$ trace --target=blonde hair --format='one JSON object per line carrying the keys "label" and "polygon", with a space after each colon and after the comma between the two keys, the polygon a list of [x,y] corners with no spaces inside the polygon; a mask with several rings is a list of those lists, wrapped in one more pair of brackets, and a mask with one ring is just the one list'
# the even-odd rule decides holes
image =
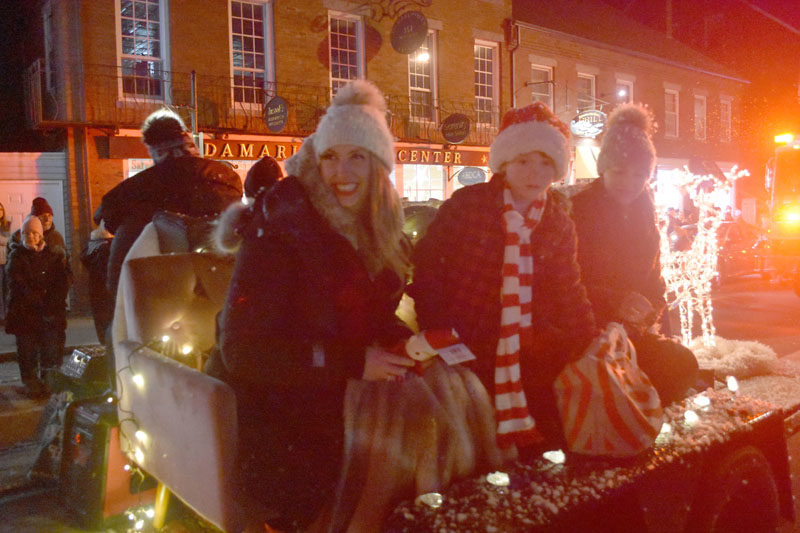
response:
{"label": "blonde hair", "polygon": [[384,268],[392,269],[402,280],[409,273],[410,267],[409,251],[405,236],[402,231],[404,220],[403,212],[399,196],[389,177],[389,171],[385,166],[380,158],[369,151],[371,168],[368,197],[360,216],[363,228],[367,233],[367,244],[370,249],[369,257],[364,257],[379,264],[370,265],[371,269],[376,272]]}

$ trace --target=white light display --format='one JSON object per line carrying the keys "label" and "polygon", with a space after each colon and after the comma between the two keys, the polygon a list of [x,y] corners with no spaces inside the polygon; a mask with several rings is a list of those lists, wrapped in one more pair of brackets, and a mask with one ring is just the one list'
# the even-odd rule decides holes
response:
{"label": "white light display", "polygon": [[724,218],[723,211],[715,207],[715,201],[729,198],[732,181],[748,174],[746,170],[737,171],[735,167],[731,172],[731,179],[723,181],[710,175],[695,175],[685,169],[673,171],[669,178],[674,185],[687,193],[697,209],[696,233],[689,248],[685,250],[672,250],[668,231],[669,220],[665,206],[657,205],[661,238],[661,256],[662,274],[666,283],[668,308],[678,307],[680,314],[681,342],[688,347],[692,340],[695,315],[699,315],[702,337],[702,343],[706,346],[713,346],[715,332],[711,294],[712,283],[717,275],[718,253],[718,230]]}

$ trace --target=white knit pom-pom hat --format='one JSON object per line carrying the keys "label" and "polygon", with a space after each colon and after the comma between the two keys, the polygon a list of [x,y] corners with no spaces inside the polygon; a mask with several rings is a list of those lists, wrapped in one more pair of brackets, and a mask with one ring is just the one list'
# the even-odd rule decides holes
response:
{"label": "white knit pom-pom hat", "polygon": [[489,168],[495,173],[500,172],[504,164],[523,154],[536,151],[543,153],[553,160],[556,171],[556,180],[562,179],[567,173],[570,157],[568,137],[569,131],[566,125],[554,115],[548,107],[539,101],[521,108],[513,108],[506,112],[502,120],[499,133],[490,147]]}
{"label": "white knit pom-pom hat", "polygon": [[337,145],[348,144],[361,147],[371,152],[390,170],[394,167],[394,138],[389,129],[386,118],[386,102],[381,92],[373,83],[366,80],[355,80],[339,90],[320,122],[313,137],[313,144],[317,155],[321,154],[331,147]]}

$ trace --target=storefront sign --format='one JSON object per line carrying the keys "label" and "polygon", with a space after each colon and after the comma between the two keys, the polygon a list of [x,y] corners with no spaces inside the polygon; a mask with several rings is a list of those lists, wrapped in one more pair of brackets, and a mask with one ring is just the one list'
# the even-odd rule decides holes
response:
{"label": "storefront sign", "polygon": [[460,183],[465,186],[486,182],[486,174],[483,169],[475,167],[465,167],[458,173],[457,178]]}
{"label": "storefront sign", "polygon": [[602,133],[606,125],[606,114],[595,109],[591,109],[588,111],[584,111],[576,115],[569,124],[569,130],[577,137],[587,137],[593,139]]}
{"label": "storefront sign", "polygon": [[402,54],[410,54],[418,49],[426,39],[428,32],[428,26],[426,17],[420,11],[410,11],[403,14],[397,19],[392,28],[391,35],[391,43],[393,48],[398,52]]}
{"label": "storefront sign", "polygon": [[264,120],[267,127],[272,133],[277,133],[283,130],[288,120],[288,104],[283,98],[276,96],[271,99],[264,109]]}
{"label": "storefront sign", "polygon": [[598,110],[589,110],[580,113],[571,120],[570,125],[570,130],[576,137],[590,138],[594,138],[604,131],[606,120],[606,114]]}
{"label": "storefront sign", "polygon": [[279,161],[284,160],[291,156],[298,151],[301,145],[300,143],[291,143],[240,141],[230,141],[218,139],[209,140],[207,138],[204,143],[204,157],[216,159],[246,160],[251,159],[259,159],[265,156],[269,156],[274,158]]}
{"label": "storefront sign", "polygon": [[460,151],[450,150],[406,147],[396,149],[396,163],[401,164],[418,164],[472,166],[486,166],[488,163],[488,151]]}
{"label": "storefront sign", "polygon": [[469,134],[470,128],[470,120],[465,114],[457,113],[449,116],[441,123],[441,131],[444,138],[448,143],[458,144],[464,141]]}

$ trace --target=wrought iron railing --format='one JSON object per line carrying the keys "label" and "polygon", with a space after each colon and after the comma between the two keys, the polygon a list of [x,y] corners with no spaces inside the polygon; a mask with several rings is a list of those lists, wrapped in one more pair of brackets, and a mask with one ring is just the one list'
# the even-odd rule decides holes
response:
{"label": "wrought iron railing", "polygon": [[[190,126],[194,117],[198,132],[270,134],[264,119],[264,104],[276,95],[286,100],[289,110],[286,124],[280,134],[302,137],[312,134],[330,102],[330,88],[325,86],[273,83],[254,92],[243,91],[251,102],[235,102],[242,91],[234,92],[232,77],[164,71],[152,73],[125,72],[117,65],[84,65],[77,69],[67,70],[64,79],[73,80],[71,98],[64,89],[45,89],[43,62],[38,60],[28,69],[26,83],[26,104],[30,126],[36,128],[52,126],[76,125],[121,128],[138,128],[149,113],[161,106],[166,105],[178,111]],[[455,113],[465,114],[471,121],[470,133],[462,144],[489,146],[496,133],[500,111],[476,110],[476,102],[439,99],[431,103],[430,115],[436,120],[421,120],[408,95],[384,87],[392,131],[399,141],[426,143],[447,143],[439,128],[442,120]],[[478,125],[478,118],[491,123]]]}

